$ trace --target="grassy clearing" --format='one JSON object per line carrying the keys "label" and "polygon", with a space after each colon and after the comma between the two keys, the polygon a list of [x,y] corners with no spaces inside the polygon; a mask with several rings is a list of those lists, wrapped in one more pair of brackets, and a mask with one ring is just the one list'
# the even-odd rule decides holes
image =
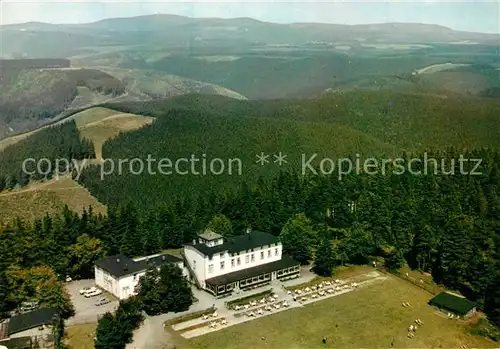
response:
{"label": "grassy clearing", "polygon": [[436,295],[446,290],[443,286],[438,285],[434,282],[431,273],[424,273],[416,270],[412,270],[408,267],[404,267],[400,269],[398,276],[422,288],[431,293]]}
{"label": "grassy clearing", "polygon": [[[85,112],[89,112],[90,116],[86,123],[80,126],[77,120],[77,125],[83,137],[91,140],[94,144],[97,159],[102,159],[102,146],[106,140],[116,137],[121,133],[135,130],[150,124],[151,124],[155,118],[131,114],[118,113],[108,109],[102,108],[94,108]],[[94,109],[99,109],[94,113],[90,112]]]}
{"label": "grassy clearing", "polygon": [[72,210],[79,213],[90,206],[97,213],[106,214],[107,210],[106,207],[90,194],[88,190],[73,180],[69,177],[62,177],[58,180],[52,180],[45,182],[32,184],[27,187],[17,190],[6,192],[0,194],[0,216],[4,221],[8,221],[17,217],[21,217],[26,220],[31,220],[37,218],[41,218],[47,214],[60,212],[65,204]]}
{"label": "grassy clearing", "polygon": [[35,130],[18,135],[6,138],[0,141],[0,151],[10,145],[15,144],[24,139],[25,139],[39,131],[51,126],[65,122],[71,120],[75,120],[76,124],[78,128],[82,127],[89,123],[95,122],[106,118],[115,115],[122,114],[119,112],[104,108],[100,108],[92,108],[73,115],[56,123],[46,126],[41,127]]}
{"label": "grassy clearing", "polygon": [[65,330],[65,343],[72,349],[94,349],[94,338],[97,324],[85,324],[83,325],[79,325],[67,327]]}
{"label": "grassy clearing", "polygon": [[[107,208],[90,194],[87,189],[68,177],[63,177],[58,180],[52,180],[40,183],[33,183],[26,187],[0,194],[0,217],[6,222],[18,216],[28,220],[41,218],[47,214],[60,212],[65,204],[72,210],[80,213],[85,208],[92,206],[94,212],[106,214]],[[123,132],[134,130],[149,124],[153,121],[154,118],[131,114],[126,114],[104,108],[92,108],[75,114],[66,120],[73,119],[83,136],[94,142],[97,159],[101,159],[102,145],[107,139],[112,138]],[[35,131],[0,141],[0,150],[7,145],[13,144],[39,131],[40,129]]]}
{"label": "grassy clearing", "polygon": [[[426,304],[432,296],[423,290],[395,277],[390,276],[387,280],[378,282],[364,288],[305,306],[245,323],[192,339],[187,342],[191,348],[262,348],[281,348],[388,347],[407,348],[425,347],[430,348],[457,348],[464,344],[468,347],[492,348],[496,347],[495,343],[484,338],[471,336],[467,331],[468,325],[464,322],[447,319]],[[407,329],[418,317],[426,324],[417,330],[415,338],[411,339],[407,338]],[[407,309],[401,306],[401,302],[409,302],[413,305]],[[323,335],[328,338],[326,345],[321,342]]]}

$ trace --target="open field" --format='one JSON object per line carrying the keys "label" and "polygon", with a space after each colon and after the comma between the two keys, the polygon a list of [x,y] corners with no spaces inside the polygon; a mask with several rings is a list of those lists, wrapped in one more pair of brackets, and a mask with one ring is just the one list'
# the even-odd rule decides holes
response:
{"label": "open field", "polygon": [[74,120],[78,128],[82,133],[84,137],[92,140],[100,156],[100,151],[102,144],[106,139],[114,137],[120,133],[137,129],[152,122],[153,118],[139,115],[123,113],[105,108],[96,107],[82,111],[56,123],[51,125],[42,127],[33,131],[7,138],[0,141],[0,151],[6,147],[22,140],[47,127],[69,121]]}
{"label": "open field", "polygon": [[10,145],[15,144],[24,139],[25,139],[39,131],[51,126],[69,121],[70,120],[75,120],[77,127],[82,127],[89,123],[95,122],[103,119],[110,116],[115,115],[122,114],[119,112],[115,111],[104,108],[91,108],[71,116],[56,123],[39,128],[35,130],[0,140],[0,151]]}
{"label": "open field", "polygon": [[[108,139],[118,136],[121,132],[125,132],[135,130],[152,123],[154,118],[139,115],[120,113],[104,108],[93,108],[75,115],[75,120],[82,136],[92,141],[94,145],[97,159],[102,159],[102,144]],[[90,116],[87,119],[77,115],[84,114]]]}
{"label": "open field", "polygon": [[65,330],[65,343],[72,349],[94,349],[94,337],[97,324],[85,324],[83,325],[79,325],[67,327]]}
{"label": "open field", "polygon": [[107,209],[83,187],[69,177],[62,177],[58,180],[54,179],[46,182],[32,184],[27,187],[17,190],[0,193],[0,217],[6,221],[17,217],[21,217],[26,220],[31,220],[35,218],[41,218],[48,213],[60,212],[62,208],[66,205],[72,210],[80,213],[85,208],[92,206],[93,212],[106,214]]}
{"label": "open field", "polygon": [[[95,212],[106,214],[106,207],[90,194],[87,189],[68,177],[64,177],[57,180],[52,180],[40,183],[33,183],[26,188],[0,193],[0,214],[3,220],[9,220],[18,216],[27,219],[40,218],[48,213],[59,212],[66,205],[75,212],[80,212],[91,205]],[[83,137],[87,138],[94,143],[97,160],[101,159],[102,145],[107,139],[112,138],[123,132],[134,130],[151,123],[155,119],[151,117],[123,113],[104,108],[92,108],[76,114],[65,120],[74,120]],[[3,147],[18,142],[39,130],[0,141],[0,152]]]}
{"label": "open field", "polygon": [[[186,341],[182,341],[192,348],[305,348],[329,347],[390,347],[407,348],[423,347],[430,348],[457,348],[463,345],[468,347],[495,348],[495,343],[480,337],[474,337],[466,333],[466,324],[459,321],[449,319],[427,305],[427,301],[431,298],[430,294],[400,279],[390,276],[387,280],[335,297],[273,315],[268,316]],[[407,329],[418,317],[426,324],[418,329],[413,339],[407,338]],[[411,302],[411,308],[402,308],[402,302]],[[328,338],[326,345],[321,342],[323,335]]]}

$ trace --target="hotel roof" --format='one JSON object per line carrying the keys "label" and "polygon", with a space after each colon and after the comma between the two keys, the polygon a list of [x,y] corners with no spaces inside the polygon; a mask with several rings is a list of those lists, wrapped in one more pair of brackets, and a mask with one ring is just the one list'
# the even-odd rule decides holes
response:
{"label": "hotel roof", "polygon": [[231,254],[247,250],[278,243],[280,238],[271,234],[258,231],[253,231],[251,232],[229,238],[222,244],[213,246],[208,246],[202,243],[189,244],[203,254],[209,256],[222,252],[227,251]]}
{"label": "hotel roof", "polygon": [[36,310],[15,316],[11,317],[8,323],[8,329],[7,333],[10,335],[30,329],[43,325],[53,324],[55,318],[58,314],[58,310],[54,308],[41,308]]}
{"label": "hotel roof", "polygon": [[182,261],[182,259],[168,254],[161,254],[145,257],[135,259],[135,260],[122,254],[111,256],[109,256],[96,261],[95,265],[117,278],[145,271],[150,268],[157,267],[157,268],[166,263],[177,263]]}
{"label": "hotel roof", "polygon": [[465,315],[471,310],[475,308],[477,304],[463,297],[447,292],[443,292],[430,300],[429,304],[455,313],[461,315]]}
{"label": "hotel roof", "polygon": [[198,235],[200,237],[205,240],[211,241],[213,240],[217,240],[223,238],[223,236],[210,230],[206,230],[206,231]]}

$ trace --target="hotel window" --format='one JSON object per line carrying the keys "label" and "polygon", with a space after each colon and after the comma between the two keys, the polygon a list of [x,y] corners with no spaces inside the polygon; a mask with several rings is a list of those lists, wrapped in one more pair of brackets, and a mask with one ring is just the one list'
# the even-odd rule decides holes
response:
{"label": "hotel window", "polygon": [[213,264],[209,264],[209,268],[208,271],[209,273],[213,273],[214,267],[214,265]]}
{"label": "hotel window", "polygon": [[246,255],[245,258],[245,263],[249,263],[249,255]]}
{"label": "hotel window", "polygon": [[239,257],[237,259],[237,265],[240,265],[241,263],[241,261]]}
{"label": "hotel window", "polygon": [[251,257],[251,262],[254,262],[255,260],[254,254],[252,252]]}
{"label": "hotel window", "polygon": [[275,248],[275,256],[278,256],[278,248]]}
{"label": "hotel window", "polygon": [[193,260],[193,270],[197,269],[196,268],[196,260]]}
{"label": "hotel window", "polygon": [[225,263],[226,262],[222,261],[220,263],[220,269],[223,270],[225,265]]}
{"label": "hotel window", "polygon": [[264,254],[263,250],[260,254],[260,259],[263,260],[264,258]]}
{"label": "hotel window", "polygon": [[212,260],[213,256],[211,254],[209,257],[210,262]]}
{"label": "hotel window", "polygon": [[221,253],[220,254],[220,259],[223,259],[225,257],[225,253],[223,252]]}
{"label": "hotel window", "polygon": [[235,265],[235,259],[233,259],[235,258],[231,259],[231,267],[234,267]]}
{"label": "hotel window", "polygon": [[271,252],[270,248],[268,251],[268,258],[270,258],[272,253]]}

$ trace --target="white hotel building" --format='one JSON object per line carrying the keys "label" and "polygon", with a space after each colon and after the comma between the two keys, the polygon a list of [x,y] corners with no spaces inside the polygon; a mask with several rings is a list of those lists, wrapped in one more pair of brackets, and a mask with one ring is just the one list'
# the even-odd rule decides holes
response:
{"label": "white hotel building", "polygon": [[276,236],[266,233],[254,231],[225,240],[222,236],[213,232],[208,231],[202,234],[198,235],[198,239],[189,244],[184,246],[184,265],[189,271],[191,281],[215,296],[226,294],[235,290],[249,288],[278,279],[282,280],[300,276],[300,263],[283,254],[282,244]]}
{"label": "white hotel building", "polygon": [[189,276],[187,270],[183,267],[183,263],[182,259],[168,254],[157,254],[145,257],[137,258],[133,259],[122,254],[102,258],[97,261],[94,266],[95,274],[95,285],[107,291],[120,299],[125,299],[135,294],[135,290],[141,276],[145,275],[147,270],[154,267],[158,268],[165,263],[174,263],[182,269],[185,276]]}

